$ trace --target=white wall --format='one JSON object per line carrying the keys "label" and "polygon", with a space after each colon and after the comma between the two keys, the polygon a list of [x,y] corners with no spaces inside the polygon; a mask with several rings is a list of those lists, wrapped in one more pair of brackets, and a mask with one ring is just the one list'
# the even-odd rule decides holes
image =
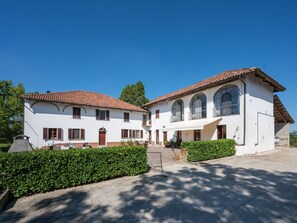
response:
{"label": "white wall", "polygon": [[[30,105],[34,101],[25,100],[24,121],[24,134],[30,136],[30,141],[33,145],[33,147],[40,147],[49,145],[50,141],[43,140],[43,128],[63,128],[63,141],[53,141],[56,143],[64,143],[69,142],[68,137],[68,128],[74,128],[85,129],[85,140],[71,140],[70,143],[81,143],[85,142],[94,143],[98,143],[99,139],[99,129],[103,127],[107,130],[106,135],[106,142],[121,142],[121,129],[128,129],[143,130],[142,125],[142,115],[146,113],[131,111],[127,111],[115,109],[102,109],[110,111],[110,121],[96,120],[96,109],[100,109],[99,108],[83,106],[81,110],[81,119],[72,119],[72,110],[73,106],[68,106],[63,112],[63,108],[67,105],[59,103],[54,103],[58,106],[59,110],[53,105],[49,103],[43,102],[36,103],[32,108]],[[124,112],[130,112],[130,122],[124,122]],[[139,140],[147,140],[148,134],[144,131],[143,139],[136,139]]]}
{"label": "white wall", "polygon": [[279,136],[279,144],[276,145],[278,146],[289,146],[290,136],[289,131],[290,133],[290,123],[278,123],[276,124],[275,125],[275,134],[278,138]]}
{"label": "white wall", "polygon": [[[227,138],[234,139],[236,142],[237,155],[240,155],[261,152],[274,149],[274,128],[273,105],[273,91],[272,87],[264,83],[261,79],[251,76],[243,80],[246,84],[246,120],[244,120],[244,86],[243,82],[239,80],[227,83],[228,84],[234,84],[238,86],[240,90],[240,114],[238,115],[222,116],[220,121],[205,126],[201,133],[202,140],[212,140],[217,139],[217,125],[226,125],[227,131]],[[156,129],[159,129],[160,133],[159,139],[161,143],[163,140],[163,136],[162,131],[168,131],[168,140],[172,139],[175,132],[171,130],[165,130],[170,124],[171,108],[176,99],[157,103],[149,107],[149,109],[152,113],[152,125],[151,129],[152,133],[152,140],[154,143]],[[200,92],[205,94],[207,98],[207,118],[214,118],[214,95],[223,85],[208,89]],[[189,120],[188,115],[190,111],[190,99],[197,93],[178,98],[184,100],[184,121],[181,122],[186,126],[190,126],[192,120]],[[182,135],[183,141],[189,141],[193,140],[193,130],[189,131],[183,131]],[[160,118],[156,120],[155,113],[156,110],[160,110]],[[244,128],[246,128],[246,136],[244,140]]]}

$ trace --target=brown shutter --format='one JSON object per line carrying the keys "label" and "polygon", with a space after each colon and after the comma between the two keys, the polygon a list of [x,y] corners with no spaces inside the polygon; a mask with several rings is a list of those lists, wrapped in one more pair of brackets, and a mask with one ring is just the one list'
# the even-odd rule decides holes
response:
{"label": "brown shutter", "polygon": [[73,137],[72,134],[72,132],[73,134],[72,129],[68,129],[68,138],[70,141]]}
{"label": "brown shutter", "polygon": [[125,130],[121,129],[121,138],[124,138],[124,131]]}
{"label": "brown shutter", "polygon": [[135,138],[135,130],[132,131],[133,135],[133,138]]}
{"label": "brown shutter", "polygon": [[143,130],[141,130],[141,138],[143,138]]}
{"label": "brown shutter", "polygon": [[62,129],[60,128],[58,128],[58,140],[61,140],[62,142]]}
{"label": "brown shutter", "polygon": [[43,128],[43,139],[46,140],[48,139],[48,128]]}
{"label": "brown shutter", "polygon": [[130,128],[129,133],[129,137],[127,138],[132,138],[132,130]]}
{"label": "brown shutter", "polygon": [[106,120],[109,121],[110,119],[110,114],[108,109],[106,112]]}
{"label": "brown shutter", "polygon": [[81,129],[81,139],[84,140],[85,138],[85,130],[83,129]]}

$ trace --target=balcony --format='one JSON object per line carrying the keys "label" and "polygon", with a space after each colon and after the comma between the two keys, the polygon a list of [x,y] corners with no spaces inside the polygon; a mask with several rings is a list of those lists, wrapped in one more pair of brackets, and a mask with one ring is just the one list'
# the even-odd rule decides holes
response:
{"label": "balcony", "polygon": [[171,122],[175,122],[184,121],[184,115],[174,115],[176,116],[171,115]]}
{"label": "balcony", "polygon": [[227,116],[232,115],[239,114],[239,104],[233,104],[231,105],[223,106],[215,108],[214,109],[214,117],[223,116]]}
{"label": "balcony", "polygon": [[142,126],[146,127],[150,127],[152,124],[151,120],[143,120],[142,122]]}
{"label": "balcony", "polygon": [[195,120],[199,119],[206,118],[206,110],[204,110],[200,112],[194,112],[196,113],[189,112],[188,114],[188,118],[189,116],[188,120]]}

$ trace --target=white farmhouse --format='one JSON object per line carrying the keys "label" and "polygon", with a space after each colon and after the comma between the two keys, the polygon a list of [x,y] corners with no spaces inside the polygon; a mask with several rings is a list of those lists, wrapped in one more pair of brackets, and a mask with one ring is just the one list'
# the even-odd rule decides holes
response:
{"label": "white farmhouse", "polygon": [[147,111],[141,108],[103,94],[83,91],[72,91],[66,92],[39,94],[26,94],[21,96],[24,101],[24,134],[30,137],[30,141],[34,147],[40,148],[49,146],[53,143],[58,146],[68,143],[80,148],[85,143],[93,147],[119,145],[121,141],[129,139],[144,140],[145,134],[144,130],[142,126],[143,115],[146,115]]}
{"label": "white farmhouse", "polygon": [[258,68],[245,68],[241,69],[225,71],[210,78],[174,92],[159,97],[144,105],[144,107],[150,111],[150,124],[146,127],[149,133],[149,141],[153,144],[161,144],[170,139],[175,142],[182,141],[205,140],[210,140],[226,138],[234,139],[236,142],[237,155],[257,153],[274,149],[275,133],[275,122],[277,122],[278,130],[282,129],[288,135],[288,123],[294,122],[287,112],[281,111],[278,115],[278,120],[274,119],[274,110],[278,110],[274,106],[274,93],[286,90],[283,86],[262,71]]}

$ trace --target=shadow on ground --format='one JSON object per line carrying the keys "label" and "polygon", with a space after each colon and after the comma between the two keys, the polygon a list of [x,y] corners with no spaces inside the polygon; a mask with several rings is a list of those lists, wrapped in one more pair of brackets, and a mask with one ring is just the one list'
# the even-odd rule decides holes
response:
{"label": "shadow on ground", "polygon": [[[296,222],[297,204],[297,174],[292,172],[269,172],[257,169],[236,168],[221,164],[203,164],[203,166],[193,166],[189,165],[181,166],[167,173],[167,176],[150,174],[145,174],[134,180],[129,189],[115,191],[107,195],[101,192],[100,186],[92,187],[92,193],[98,192],[96,197],[89,196],[87,192],[81,191],[71,191],[55,197],[50,197],[32,204],[30,210],[15,211],[13,207],[7,208],[0,216],[0,222],[70,222],[99,222],[103,219],[103,222],[184,222],[188,223],[197,222],[274,222],[278,221],[287,222]],[[116,179],[115,183],[121,184],[121,179]],[[104,196],[114,196],[110,200]]]}

